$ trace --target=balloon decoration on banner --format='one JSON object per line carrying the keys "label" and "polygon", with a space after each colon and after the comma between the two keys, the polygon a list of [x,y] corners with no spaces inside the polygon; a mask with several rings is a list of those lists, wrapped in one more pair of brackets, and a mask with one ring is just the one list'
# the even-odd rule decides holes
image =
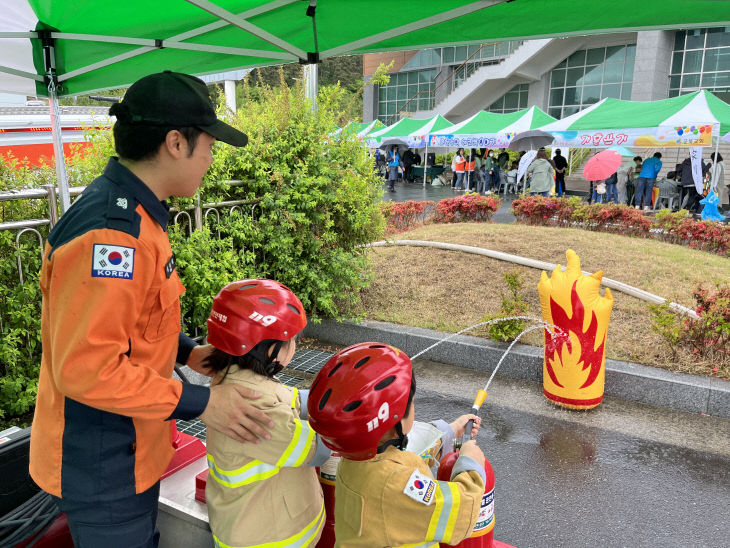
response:
{"label": "balloon decoration on banner", "polygon": [[714,191],[710,191],[706,197],[699,202],[705,206],[703,209],[701,215],[702,220],[707,221],[724,221],[725,217],[718,211],[719,197]]}
{"label": "balloon decoration on banner", "polygon": [[599,271],[589,276],[582,274],[579,256],[571,249],[566,252],[567,266],[564,272],[558,264],[550,277],[543,271],[538,287],[539,296],[544,320],[559,327],[564,333],[552,331],[545,329],[545,345],[543,371],[544,394],[552,402],[563,407],[575,409],[588,409],[599,405],[604,395],[605,377],[605,346],[613,302],[611,291],[607,289],[604,297],[599,294],[603,272]]}

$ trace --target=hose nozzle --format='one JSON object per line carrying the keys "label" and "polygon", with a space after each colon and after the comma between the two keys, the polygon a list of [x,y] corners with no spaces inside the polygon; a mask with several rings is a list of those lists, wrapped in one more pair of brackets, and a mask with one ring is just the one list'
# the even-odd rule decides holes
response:
{"label": "hose nozzle", "polygon": [[[471,410],[472,414],[477,415],[480,409],[487,397],[487,393],[484,389],[480,389],[477,393]],[[474,420],[470,419],[467,423],[464,432],[464,436],[466,436],[468,440],[472,439],[472,432],[474,424]],[[458,448],[460,448],[462,444],[462,439],[458,439]],[[455,442],[456,447],[457,442]]]}

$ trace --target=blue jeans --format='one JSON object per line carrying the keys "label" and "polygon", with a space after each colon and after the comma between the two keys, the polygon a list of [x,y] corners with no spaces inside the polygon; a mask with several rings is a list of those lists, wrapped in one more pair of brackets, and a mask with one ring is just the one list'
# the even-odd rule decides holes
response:
{"label": "blue jeans", "polygon": [[606,194],[599,194],[594,188],[592,195],[591,203],[595,204],[596,203],[605,203],[606,201]]}
{"label": "blue jeans", "polygon": [[160,483],[158,481],[154,486],[142,493],[111,501],[102,502],[81,501],[53,498],[60,510],[66,513],[74,543],[77,548],[156,548],[160,539],[156,524]]}
{"label": "blue jeans", "polygon": [[644,207],[651,207],[652,203],[652,190],[656,179],[652,179],[641,177],[637,178],[637,185],[634,200],[635,206],[641,206],[642,196],[644,199]]}
{"label": "blue jeans", "polygon": [[456,172],[456,181],[455,186],[454,188],[458,190],[462,188],[462,184],[464,181],[464,172]]}
{"label": "blue jeans", "polygon": [[606,183],[606,192],[605,197],[606,199],[606,203],[618,203],[618,198],[617,183]]}

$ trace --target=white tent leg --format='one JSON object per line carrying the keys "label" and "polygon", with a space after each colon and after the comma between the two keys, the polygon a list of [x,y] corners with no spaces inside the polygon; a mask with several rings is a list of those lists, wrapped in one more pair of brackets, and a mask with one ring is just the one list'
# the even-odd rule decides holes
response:
{"label": "white tent leg", "polygon": [[62,213],[64,213],[70,208],[70,196],[68,184],[68,178],[66,170],[60,122],[60,114],[57,94],[54,86],[49,86],[49,102],[53,143],[54,151],[56,172],[61,202]]}
{"label": "white tent leg", "polygon": [[226,105],[229,110],[235,115],[237,108],[236,97],[235,80],[224,80],[224,92]]}
{"label": "white tent leg", "polygon": [[423,187],[426,187],[427,174],[428,162],[428,135],[426,135],[426,141],[424,157],[424,164],[423,183]]}
{"label": "white tent leg", "polygon": [[713,162],[712,166],[711,183],[710,188],[719,196],[720,196],[718,183],[720,182],[716,180],[716,172],[717,162],[716,160],[719,153],[719,146],[721,138],[720,133],[719,126],[716,138],[716,144]]}
{"label": "white tent leg", "polygon": [[317,110],[318,79],[318,65],[314,63],[305,65],[303,70],[304,74],[305,96],[312,101],[312,110]]}

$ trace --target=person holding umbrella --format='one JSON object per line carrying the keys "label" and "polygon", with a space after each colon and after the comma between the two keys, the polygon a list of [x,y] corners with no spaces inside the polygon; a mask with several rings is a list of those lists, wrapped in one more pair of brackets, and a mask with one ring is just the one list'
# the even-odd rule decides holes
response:
{"label": "person holding umbrella", "polygon": [[386,159],[389,172],[389,192],[395,192],[395,184],[398,174],[398,168],[402,166],[402,162],[399,153],[398,149],[398,145],[393,145],[390,152],[388,154]]}

